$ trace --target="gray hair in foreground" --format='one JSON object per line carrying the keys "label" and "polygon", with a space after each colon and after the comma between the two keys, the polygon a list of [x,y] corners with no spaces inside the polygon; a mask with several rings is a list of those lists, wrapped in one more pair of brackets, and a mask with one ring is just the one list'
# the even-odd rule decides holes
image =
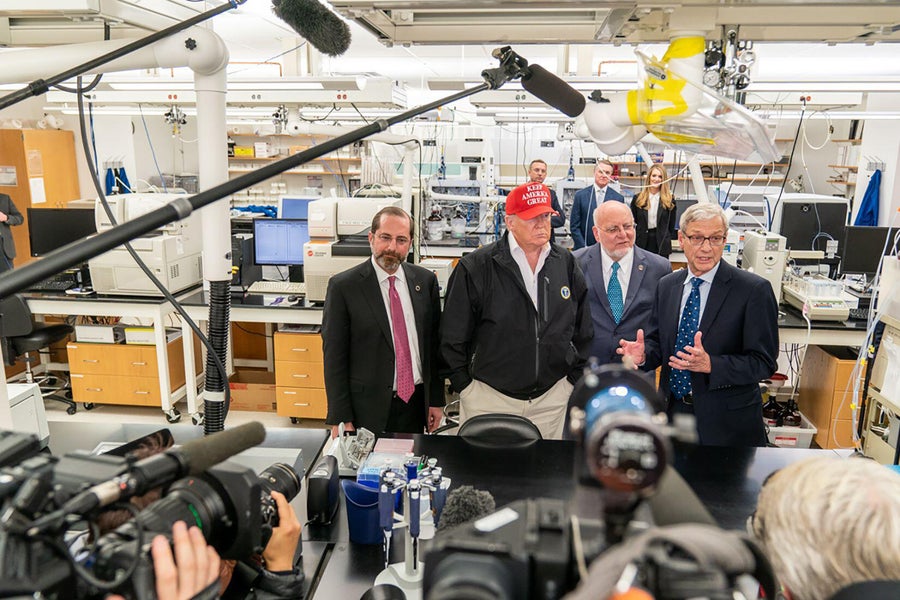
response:
{"label": "gray hair in foreground", "polygon": [[682,231],[691,223],[698,221],[704,221],[716,218],[720,218],[723,225],[723,230],[727,231],[728,227],[728,220],[724,210],[718,204],[706,202],[702,202],[692,205],[685,210],[680,219],[678,228]]}
{"label": "gray hair in foreground", "polygon": [[776,472],[762,488],[752,523],[752,533],[762,543],[779,579],[790,591],[793,600],[822,600],[853,583],[877,580],[900,580],[900,475],[872,460],[861,458],[817,457],[792,464]]}

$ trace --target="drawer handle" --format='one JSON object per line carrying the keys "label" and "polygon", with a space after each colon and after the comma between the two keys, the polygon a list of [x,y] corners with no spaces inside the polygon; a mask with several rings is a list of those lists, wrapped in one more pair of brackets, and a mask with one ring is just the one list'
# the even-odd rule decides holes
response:
{"label": "drawer handle", "polygon": [[101,388],[88,387],[87,389],[86,387],[86,391],[93,392],[101,392],[104,390]]}
{"label": "drawer handle", "polygon": [[87,363],[98,363],[100,362],[99,359],[82,359],[82,362]]}
{"label": "drawer handle", "polygon": [[147,364],[147,362],[143,361],[145,362],[132,362],[131,364],[134,366],[146,366]]}
{"label": "drawer handle", "polygon": [[297,392],[295,391],[289,391],[285,390],[283,393],[286,395],[297,395]]}
{"label": "drawer handle", "polygon": [[292,351],[297,352],[308,352],[308,348],[292,348]]}
{"label": "drawer handle", "polygon": [[306,407],[310,406],[310,403],[293,403],[294,406]]}
{"label": "drawer handle", "polygon": [[151,393],[149,391],[145,391],[137,390],[133,392],[135,393],[133,394],[140,395],[147,395]]}
{"label": "drawer handle", "polygon": [[295,374],[297,373],[291,375],[294,378],[307,378],[310,376],[307,374]]}

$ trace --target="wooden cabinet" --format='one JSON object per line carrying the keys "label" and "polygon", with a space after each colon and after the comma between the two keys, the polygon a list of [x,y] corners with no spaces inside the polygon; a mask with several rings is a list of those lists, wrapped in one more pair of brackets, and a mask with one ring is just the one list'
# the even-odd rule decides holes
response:
{"label": "wooden cabinet", "polygon": [[842,346],[809,346],[804,359],[800,384],[798,405],[802,413],[816,426],[817,431],[813,440],[822,448],[846,448],[852,446],[852,436],[851,403],[859,403],[862,393],[854,398],[853,394],[854,382],[852,377],[856,356],[852,350]]}
{"label": "wooden cabinet", "polygon": [[[151,406],[161,407],[160,386],[155,345],[109,344],[73,342],[68,344],[67,348],[73,394],[73,398],[76,402]],[[182,340],[178,338],[167,345],[171,392],[185,385],[184,362]]]}
{"label": "wooden cabinet", "polygon": [[17,255],[14,261],[15,266],[23,265],[31,260],[27,208],[64,208],[70,200],[78,198],[80,193],[75,156],[73,132],[60,130],[2,129],[0,133],[0,193],[8,194],[25,219],[23,225],[11,227],[16,248]]}
{"label": "wooden cabinet", "polygon": [[327,412],[327,402],[325,393],[322,343],[320,334],[284,332],[275,332],[274,338],[277,414],[294,418],[303,418],[324,419]]}

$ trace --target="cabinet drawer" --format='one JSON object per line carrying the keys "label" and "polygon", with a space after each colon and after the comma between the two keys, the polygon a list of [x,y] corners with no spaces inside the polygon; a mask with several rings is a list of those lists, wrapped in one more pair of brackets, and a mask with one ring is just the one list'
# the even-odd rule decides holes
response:
{"label": "cabinet drawer", "polygon": [[303,362],[283,361],[275,360],[275,377],[277,386],[292,387],[317,388],[324,388],[324,371],[322,362]]}
{"label": "cabinet drawer", "polygon": [[317,334],[306,334],[275,332],[274,337],[274,352],[275,360],[310,362],[321,362],[323,357],[321,336]]}
{"label": "cabinet drawer", "polygon": [[[830,416],[831,420],[838,419],[848,420],[851,419],[852,413],[851,405],[854,401],[852,390],[846,392],[842,391],[835,391],[833,395],[832,404],[832,408]],[[859,405],[862,394],[856,396],[856,404]]]}
{"label": "cabinet drawer", "polygon": [[99,374],[114,374],[123,370],[124,364],[121,359],[121,355],[115,352],[115,345],[109,344],[69,343],[67,347],[70,373]]}
{"label": "cabinet drawer", "polygon": [[327,413],[327,402],[325,389],[285,387],[276,385],[277,414],[282,416],[324,419]]}
{"label": "cabinet drawer", "polygon": [[[834,391],[852,390],[855,382],[851,379],[855,363],[854,361],[841,360],[836,362],[834,385]],[[864,376],[865,370],[861,368],[860,374]],[[864,385],[860,385],[860,389],[863,389]]]}
{"label": "cabinet drawer", "polygon": [[[817,433],[814,437],[814,440],[818,446],[825,449],[844,448],[849,448],[853,446],[852,435],[852,421],[840,419],[831,423],[829,428],[824,429],[818,429]],[[837,439],[837,444],[835,441],[835,436]]]}
{"label": "cabinet drawer", "polygon": [[142,378],[123,376],[95,376],[79,374],[71,374],[71,383],[73,394],[73,399],[78,402],[105,404],[118,404],[161,407],[158,379],[152,378]]}

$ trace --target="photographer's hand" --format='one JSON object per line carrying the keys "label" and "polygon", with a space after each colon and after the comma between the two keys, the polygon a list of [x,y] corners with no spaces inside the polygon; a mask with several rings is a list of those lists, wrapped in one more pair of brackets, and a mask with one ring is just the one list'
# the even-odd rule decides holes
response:
{"label": "photographer's hand", "polygon": [[189,531],[184,522],[179,521],[173,524],[172,535],[174,550],[174,560],[169,541],[163,536],[157,536],[152,540],[151,553],[154,563],[157,596],[158,600],[188,600],[218,581],[220,566],[220,558],[214,549],[208,545],[199,528],[191,527]]}
{"label": "photographer's hand", "polygon": [[281,493],[272,490],[271,495],[277,504],[280,525],[272,530],[272,535],[263,552],[263,557],[265,561],[265,568],[271,572],[291,571],[294,567],[294,557],[302,531],[302,527],[292,507]]}

